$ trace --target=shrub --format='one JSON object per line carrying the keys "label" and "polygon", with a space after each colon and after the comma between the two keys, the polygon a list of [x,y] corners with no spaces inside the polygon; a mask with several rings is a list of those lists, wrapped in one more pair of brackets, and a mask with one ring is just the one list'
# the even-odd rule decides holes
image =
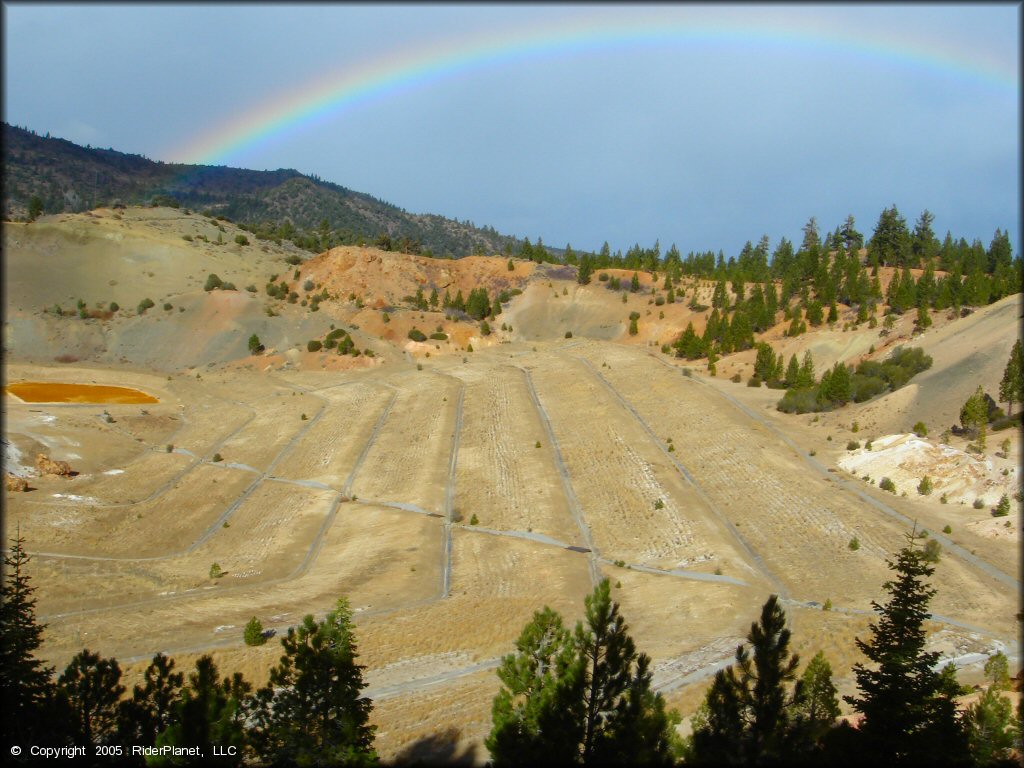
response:
{"label": "shrub", "polygon": [[145,313],[147,309],[151,308],[156,305],[150,298],[146,298],[141,301],[137,307],[137,313],[141,315]]}
{"label": "shrub", "polygon": [[747,380],[747,386],[750,387],[758,388],[761,386],[762,382],[761,378],[755,374]]}
{"label": "shrub", "polygon": [[472,525],[477,525],[479,522],[477,515],[475,513],[471,516],[470,523]]}
{"label": "shrub", "polygon": [[895,484],[891,479],[887,477],[883,477],[879,484],[880,489],[896,494],[897,490]]}
{"label": "shrub", "polygon": [[165,447],[166,452],[169,453],[173,452],[174,448],[173,444],[167,444]]}
{"label": "shrub", "polygon": [[947,534],[951,534],[952,530],[951,526],[947,524],[948,525],[945,525],[943,529],[943,533]]}
{"label": "shrub", "polygon": [[250,244],[248,240],[245,235],[238,234],[235,238],[235,243],[242,246],[246,246]]}
{"label": "shrub", "polygon": [[223,571],[221,567],[218,563],[214,562],[211,566],[209,570],[209,577],[212,579],[218,579],[223,575]]}
{"label": "shrub", "polygon": [[923,551],[923,559],[927,562],[938,564],[942,550],[941,544],[936,539],[929,539],[925,545]]}
{"label": "shrub", "polygon": [[922,421],[918,421],[913,427],[912,431],[915,435],[919,437],[923,437],[927,436],[928,432],[926,425]]}
{"label": "shrub", "polygon": [[741,380],[741,376],[738,372],[732,376],[730,380],[735,383],[739,383]]}
{"label": "shrub", "polygon": [[828,597],[822,607],[822,611],[831,611],[833,606],[831,599]]}
{"label": "shrub", "polygon": [[443,332],[437,331],[439,332],[432,333],[429,338],[436,340],[442,341],[446,341],[449,337]]}
{"label": "shrub", "polygon": [[948,497],[946,493],[943,493],[940,497],[940,503],[945,504],[949,503],[948,502]]}
{"label": "shrub", "polygon": [[163,304],[163,308],[165,311],[169,311],[173,309],[173,308],[172,304],[164,302],[166,303]]}
{"label": "shrub", "polygon": [[573,337],[572,331],[566,331],[563,338],[570,339]]}
{"label": "shrub", "polygon": [[973,509],[980,509],[984,508],[985,504],[983,499],[979,497],[974,500],[973,505]]}
{"label": "shrub", "polygon": [[224,459],[223,458],[219,452],[213,455],[212,460],[214,462],[220,462]]}
{"label": "shrub", "polygon": [[846,448],[849,451],[855,450],[860,448],[860,445],[859,441],[852,440],[847,443]]}
{"label": "shrub", "polygon": [[659,510],[664,508],[664,504],[663,500],[659,498],[655,501],[654,505],[654,509]]}
{"label": "shrub", "polygon": [[320,340],[310,340],[307,344],[307,352],[316,352],[321,350],[323,345]]}
{"label": "shrub", "polygon": [[929,476],[924,476],[917,487],[917,492],[921,495],[930,495],[933,490],[933,484]]}
{"label": "shrub", "polygon": [[853,537],[848,544],[848,549],[851,551],[855,551],[859,550],[860,546],[859,541],[857,537]]}
{"label": "shrub", "polygon": [[204,285],[204,290],[208,292],[223,287],[223,281],[214,273],[208,274],[208,276]]}
{"label": "shrub", "polygon": [[535,448],[539,449],[540,447],[541,449],[541,443],[538,439],[535,444]]}
{"label": "shrub", "polygon": [[109,309],[111,312],[115,312],[119,311],[120,307],[117,303],[112,301],[109,305]]}
{"label": "shrub", "polygon": [[407,334],[408,338],[414,341],[419,342],[424,342],[427,338],[425,334],[421,331],[414,327]]}
{"label": "shrub", "polygon": [[266,643],[266,639],[264,633],[262,624],[257,617],[253,616],[246,625],[243,634],[245,644],[249,646],[258,646]]}
{"label": "shrub", "polygon": [[1008,516],[1010,511],[1010,501],[1007,495],[1003,493],[995,509],[992,513],[993,516],[1000,517]]}

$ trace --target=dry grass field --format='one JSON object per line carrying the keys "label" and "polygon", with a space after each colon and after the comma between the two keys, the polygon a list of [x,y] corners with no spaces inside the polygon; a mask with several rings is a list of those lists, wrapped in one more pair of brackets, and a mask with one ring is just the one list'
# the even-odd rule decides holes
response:
{"label": "dry grass field", "polygon": [[[652,656],[655,685],[688,717],[715,671],[728,661],[770,593],[781,595],[803,658],[825,649],[843,694],[852,691],[851,666],[888,572],[886,562],[914,526],[928,529],[945,547],[935,575],[931,646],[966,664],[961,678],[978,677],[977,655],[1002,648],[1018,659],[1014,614],[1019,588],[1019,524],[994,528],[987,510],[886,493],[838,465],[857,419],[861,439],[905,432],[907,419],[931,412],[936,433],[949,422],[953,406],[938,394],[943,373],[974,377],[991,390],[1012,343],[1020,296],[935,328],[920,343],[935,350],[936,365],[911,389],[822,416],[786,416],[773,409],[779,393],[706,376],[641,343],[614,343],[627,307],[613,293],[533,282],[506,318],[526,327],[468,350],[410,349],[400,337],[368,364],[332,371],[296,345],[333,322],[350,322],[360,308],[296,317],[264,360],[239,353],[216,365],[206,361],[228,343],[208,328],[188,365],[153,366],[149,354],[128,363],[105,354],[64,365],[31,353],[32,345],[52,332],[50,351],[66,348],[53,326],[23,307],[5,323],[6,380],[117,384],[149,392],[158,404],[27,404],[5,393],[5,468],[30,477],[31,492],[5,495],[5,534],[25,537],[44,635],[43,656],[59,669],[82,647],[122,660],[131,682],[157,650],[174,655],[186,668],[202,652],[260,684],[280,652],[275,641],[256,649],[242,644],[242,628],[253,614],[279,634],[307,613],[323,616],[343,596],[353,606],[381,757],[458,756],[483,762],[497,667],[534,611],[548,604],[574,623],[596,578],[608,577],[639,648]],[[241,347],[239,318],[263,305],[241,294],[233,310],[186,285],[203,324],[222,324]],[[191,285],[206,272],[204,258],[220,259],[221,277],[262,284],[265,252],[245,264],[189,244]],[[395,270],[394,259],[374,262],[344,251],[304,265],[303,273],[345,284],[329,263],[340,258],[367,292],[373,263]],[[988,455],[992,476],[1019,483],[1020,435],[1014,435],[1008,456]],[[851,334],[812,342],[840,356],[862,354],[871,343]],[[512,274],[477,259],[469,277],[525,284],[534,267]],[[74,477],[35,476],[30,469],[38,452],[73,465]],[[128,249],[120,220],[100,216],[74,227],[107,229],[115,249]],[[56,224],[38,234],[34,257],[74,234]],[[107,334],[123,348],[144,341],[126,321],[114,321]],[[172,229],[158,245],[153,270],[170,269]],[[381,302],[414,289],[415,280],[373,293]],[[590,324],[590,338],[561,338],[572,323]],[[543,290],[562,303],[564,313],[538,307]],[[434,327],[411,312],[396,325]],[[441,267],[419,260],[416,268],[428,277]],[[30,276],[15,257],[15,275],[25,286]],[[115,258],[119,286],[132,271]],[[147,230],[157,241],[170,213]],[[722,363],[749,371],[746,357]],[[545,322],[557,327],[545,338],[536,338]],[[651,341],[672,329],[645,329]]]}

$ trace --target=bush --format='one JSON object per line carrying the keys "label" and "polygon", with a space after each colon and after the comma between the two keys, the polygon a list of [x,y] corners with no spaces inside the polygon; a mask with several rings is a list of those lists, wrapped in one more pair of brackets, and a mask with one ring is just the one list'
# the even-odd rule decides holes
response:
{"label": "bush", "polygon": [[416,328],[412,328],[407,334],[408,338],[414,341],[419,342],[424,342],[427,338],[425,334],[421,331]]}
{"label": "bush", "polygon": [[933,490],[933,484],[929,476],[924,476],[917,487],[917,492],[921,495],[930,495]]}
{"label": "bush", "polygon": [[915,435],[919,437],[923,437],[927,436],[928,432],[926,425],[922,421],[918,421],[913,427],[912,431]]}
{"label": "bush", "polygon": [[223,575],[223,571],[221,567],[218,563],[214,562],[211,566],[209,572],[209,577],[212,579],[218,579]]}
{"label": "bush", "polygon": [[137,313],[141,315],[145,313],[147,309],[151,308],[156,305],[150,298],[146,298],[141,301],[137,307]]}
{"label": "bush", "polygon": [[762,382],[761,378],[755,374],[755,375],[749,378],[747,382],[747,386],[750,387],[758,388],[761,386]]}
{"label": "bush", "polygon": [[741,376],[738,372],[732,376],[730,380],[735,383],[739,383],[742,379],[741,380]]}
{"label": "bush", "polygon": [[443,332],[436,332],[431,334],[429,338],[434,339],[432,340],[447,341],[449,336]]}
{"label": "bush", "polygon": [[879,484],[879,488],[883,490],[888,491],[895,494],[897,491],[895,484],[891,479],[887,477],[883,477]]}
{"label": "bush", "polygon": [[995,509],[992,513],[993,516],[998,517],[1004,517],[1009,515],[1010,509],[1010,501],[1007,495],[1003,493]]}
{"label": "bush", "polygon": [[307,344],[307,352],[316,352],[321,350],[323,346],[320,340],[310,340]]}
{"label": "bush", "polygon": [[973,505],[973,509],[980,509],[984,508],[985,504],[983,499],[979,497],[974,500]]}
{"label": "bush", "polygon": [[109,305],[109,309],[111,312],[115,312],[119,311],[120,307],[117,303],[112,301]]}
{"label": "bush", "polygon": [[303,290],[307,293],[311,291],[315,288],[315,283],[310,279],[306,279],[303,284]]}
{"label": "bush", "polygon": [[173,309],[173,308],[172,304],[168,303],[164,303],[162,308],[166,311],[169,311]]}
{"label": "bush", "polygon": [[860,448],[860,441],[852,440],[847,443],[846,449],[849,451],[855,450]]}
{"label": "bush", "polygon": [[816,412],[821,410],[821,405],[818,400],[816,390],[812,388],[788,389],[776,405],[777,410],[787,413],[799,413]]}
{"label": "bush", "polygon": [[223,287],[223,281],[216,274],[212,273],[207,278],[203,289],[208,292]]}
{"label": "bush", "polygon": [[238,234],[235,238],[235,243],[242,246],[246,246],[250,244],[248,240],[245,235]]}
{"label": "bush", "polygon": [[257,617],[253,616],[246,625],[243,634],[245,644],[249,646],[258,646],[266,643],[266,639],[264,633],[262,624]]}
{"label": "bush", "polygon": [[219,452],[213,455],[212,460],[214,462],[220,462],[224,459],[223,458]]}
{"label": "bush", "polygon": [[925,545],[923,551],[923,559],[927,562],[938,564],[942,550],[941,544],[936,539],[929,539]]}
{"label": "bush", "polygon": [[859,541],[857,537],[853,537],[848,544],[848,549],[851,551],[855,551],[859,550],[860,546]]}
{"label": "bush", "polygon": [[947,535],[952,533],[952,529],[950,525],[947,524],[943,529],[943,533],[947,534]]}
{"label": "bush", "polygon": [[572,331],[566,331],[564,335],[564,338],[569,339],[573,338],[573,336]]}

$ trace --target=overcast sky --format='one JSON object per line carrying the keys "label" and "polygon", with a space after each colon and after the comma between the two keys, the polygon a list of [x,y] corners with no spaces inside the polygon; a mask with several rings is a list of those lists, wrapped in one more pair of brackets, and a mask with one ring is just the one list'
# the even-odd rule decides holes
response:
{"label": "overcast sky", "polygon": [[[214,134],[227,137],[205,162],[257,169],[295,168],[419,213],[437,213],[558,247],[626,249],[634,243],[736,254],[746,240],[799,238],[803,224],[814,215],[823,231],[835,229],[850,213],[869,237],[882,209],[895,203],[911,227],[926,207],[935,215],[935,231],[989,242],[996,227],[1009,230],[1016,253],[1020,247],[1020,7],[1016,5],[686,5],[620,6],[468,5],[73,5],[4,3],[4,120],[43,133],[168,161],[195,161],[183,155]],[[274,111],[323,82],[367,84],[368,95],[302,121]],[[250,126],[270,118],[284,126],[255,140],[231,139],[232,120]],[[396,87],[376,87],[373,77],[391,67]]]}

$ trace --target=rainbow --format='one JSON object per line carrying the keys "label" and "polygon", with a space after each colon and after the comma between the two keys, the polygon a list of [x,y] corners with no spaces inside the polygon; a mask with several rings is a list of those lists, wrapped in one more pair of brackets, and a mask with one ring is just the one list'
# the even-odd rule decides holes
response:
{"label": "rainbow", "polygon": [[987,87],[1016,94],[1019,87],[1016,61],[1012,69],[1001,68],[954,50],[936,50],[933,44],[885,38],[881,33],[866,34],[863,29],[837,30],[803,17],[788,16],[784,23],[708,23],[666,16],[663,12],[650,19],[601,16],[579,17],[540,27],[522,27],[470,39],[451,39],[402,51],[321,76],[307,84],[272,97],[163,155],[172,161],[194,164],[224,164],[240,153],[290,135],[371,102],[490,66],[506,66],[529,60],[655,46],[757,46],[829,56],[840,55],[906,69],[928,70],[941,76],[966,78]]}

